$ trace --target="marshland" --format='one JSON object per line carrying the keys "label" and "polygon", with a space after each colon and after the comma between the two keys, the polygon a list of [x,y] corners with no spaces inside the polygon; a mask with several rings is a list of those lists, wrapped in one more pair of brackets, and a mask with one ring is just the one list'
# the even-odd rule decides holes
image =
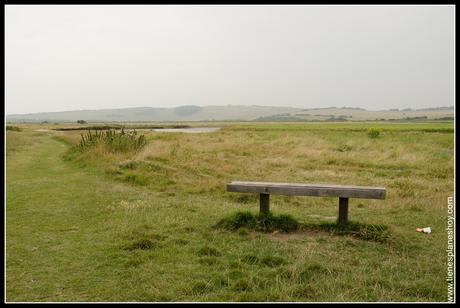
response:
{"label": "marshland", "polygon": [[[373,122],[355,123],[211,123],[220,129],[212,132],[191,134],[135,130],[127,124],[123,130],[54,130],[78,126],[42,124],[12,124],[6,132],[6,296],[9,301],[309,301],[446,301],[447,198],[454,194],[454,135],[452,122],[392,123]],[[350,199],[349,211],[350,227],[342,228],[336,224],[337,198],[271,196],[271,217],[258,217],[258,195],[225,192],[225,184],[233,180],[338,184],[386,187],[386,200]],[[431,226],[432,234],[417,233],[415,228]],[[210,123],[186,123],[192,127],[212,126]]]}

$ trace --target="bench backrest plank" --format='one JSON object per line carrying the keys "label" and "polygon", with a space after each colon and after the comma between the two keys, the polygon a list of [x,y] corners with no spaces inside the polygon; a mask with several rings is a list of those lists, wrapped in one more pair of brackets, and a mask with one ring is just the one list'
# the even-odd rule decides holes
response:
{"label": "bench backrest plank", "polygon": [[337,185],[309,184],[291,183],[250,182],[233,181],[227,184],[227,191],[231,192],[252,193],[263,193],[283,195],[313,196],[322,197],[360,198],[371,199],[385,199],[386,195],[386,188],[378,187],[357,186]]}

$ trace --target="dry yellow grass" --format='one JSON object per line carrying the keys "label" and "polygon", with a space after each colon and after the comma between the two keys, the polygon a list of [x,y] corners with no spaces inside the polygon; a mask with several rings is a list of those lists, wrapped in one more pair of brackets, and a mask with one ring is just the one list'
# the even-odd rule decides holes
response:
{"label": "dry yellow grass", "polygon": [[[451,134],[442,133],[406,132],[384,132],[381,138],[371,140],[365,132],[351,131],[306,130],[302,131],[243,131],[236,129],[226,128],[219,132],[208,134],[189,134],[177,133],[171,134],[147,132],[148,145],[138,153],[130,154],[114,154],[104,153],[96,149],[86,155],[116,173],[140,176],[139,180],[154,190],[170,192],[184,191],[198,193],[224,192],[224,183],[233,180],[251,180],[284,182],[327,183],[374,186],[383,186],[389,188],[389,204],[404,204],[415,199],[424,200],[441,199],[453,186],[453,139]],[[59,132],[58,135],[67,139],[74,145],[78,140],[78,133]],[[129,168],[122,168],[127,162],[134,162]],[[431,209],[439,206],[434,204]]]}

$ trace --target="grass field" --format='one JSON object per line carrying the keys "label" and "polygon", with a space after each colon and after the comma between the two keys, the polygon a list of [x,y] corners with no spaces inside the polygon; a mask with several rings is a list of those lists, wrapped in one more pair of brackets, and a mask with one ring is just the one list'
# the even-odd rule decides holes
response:
{"label": "grass field", "polygon": [[[247,124],[226,124],[219,132],[202,134],[166,133],[145,133],[147,144],[139,151],[113,152],[102,146],[95,146],[84,151],[76,151],[74,147],[80,140],[80,132],[36,131],[46,126],[20,125],[21,130],[7,130],[6,158],[6,301],[378,301],[447,301],[446,264],[447,198],[454,194],[454,136],[452,123],[388,124],[375,123],[305,124]],[[242,227],[233,231],[215,227],[218,222],[240,212],[258,213],[258,195],[225,193],[225,184],[233,180],[245,180],[342,184],[387,187],[387,200],[350,199],[349,216],[351,221],[371,229],[375,226],[384,226],[387,237],[367,238],[314,227],[334,224],[338,211],[337,198],[271,196],[271,209],[274,215],[288,214],[302,226],[296,232],[261,232]],[[415,232],[415,228],[429,226],[434,230],[428,235]],[[369,138],[369,128],[377,128],[381,134],[376,138]]]}

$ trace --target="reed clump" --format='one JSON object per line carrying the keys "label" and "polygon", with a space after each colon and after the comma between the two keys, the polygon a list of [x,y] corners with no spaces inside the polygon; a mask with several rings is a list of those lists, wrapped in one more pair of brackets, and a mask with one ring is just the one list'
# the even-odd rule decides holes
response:
{"label": "reed clump", "polygon": [[114,130],[100,131],[97,130],[93,132],[90,130],[85,134],[81,134],[81,138],[80,142],[76,145],[77,151],[83,152],[91,148],[102,145],[109,152],[115,153],[124,152],[128,152],[137,151],[143,148],[146,144],[146,140],[144,135],[138,135],[135,130],[127,132],[123,129],[119,132]]}

